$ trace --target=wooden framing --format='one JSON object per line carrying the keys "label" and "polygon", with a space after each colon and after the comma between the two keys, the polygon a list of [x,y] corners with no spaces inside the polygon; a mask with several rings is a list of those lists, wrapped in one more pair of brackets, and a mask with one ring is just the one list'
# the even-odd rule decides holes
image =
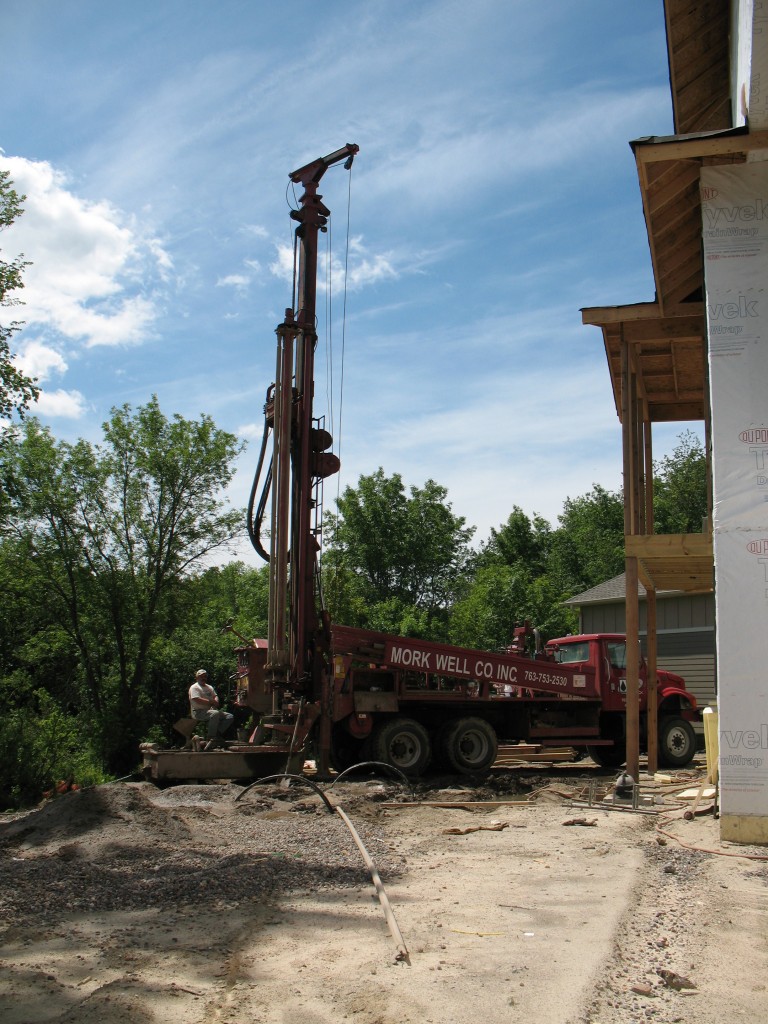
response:
{"label": "wooden framing", "polygon": [[[676,129],[705,131],[707,134],[643,139],[633,143],[656,285],[656,301],[616,307],[596,307],[582,310],[582,321],[601,328],[617,413],[621,422],[624,482],[627,649],[627,771],[637,779],[639,771],[639,724],[635,712],[639,699],[639,619],[638,580],[647,588],[649,691],[657,690],[655,604],[657,591],[710,592],[715,588],[711,525],[711,459],[707,340],[699,179],[702,165],[746,162],[750,153],[768,149],[768,133],[731,130],[727,84],[719,81],[708,101],[695,81],[694,56],[698,54],[701,75],[723,62],[722,45],[703,23],[690,24],[691,6],[669,0],[665,4]],[[652,424],[703,420],[708,464],[708,515],[700,534],[668,536],[654,534]],[[656,770],[657,742],[655,714],[648,715],[648,771]],[[687,98],[675,91],[691,88]],[[690,31],[698,38],[689,41],[685,34]]]}
{"label": "wooden framing", "polygon": [[617,412],[622,425],[625,539],[627,666],[627,771],[636,779],[639,773],[639,609],[638,580],[645,587],[648,613],[647,633],[649,678],[648,771],[656,771],[658,746],[655,695],[657,690],[655,609],[657,591],[711,592],[714,585],[713,553],[709,514],[700,534],[664,535],[654,534],[653,485],[653,423],[698,420],[705,422],[706,448],[709,454],[709,419],[705,316],[701,301],[665,315],[658,302],[581,310],[584,323],[601,327]]}

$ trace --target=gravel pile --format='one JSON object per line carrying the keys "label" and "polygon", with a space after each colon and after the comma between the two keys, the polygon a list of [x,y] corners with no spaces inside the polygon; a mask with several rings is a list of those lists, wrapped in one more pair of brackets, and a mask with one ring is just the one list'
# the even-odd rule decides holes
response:
{"label": "gravel pile", "polygon": [[[268,793],[252,790],[236,803],[241,787],[231,785],[179,786],[160,792],[147,783],[107,786],[61,796],[22,818],[0,825],[0,857],[4,866],[0,883],[0,920],[4,928],[38,919],[52,923],[68,914],[151,908],[167,910],[206,905],[233,907],[299,892],[358,887],[370,882],[362,857],[342,819],[328,812],[317,795],[271,787]],[[381,873],[392,878],[403,865],[377,827],[355,817],[353,799],[342,803]],[[393,794],[379,787],[379,799]],[[333,803],[341,802],[341,794],[333,793]]]}

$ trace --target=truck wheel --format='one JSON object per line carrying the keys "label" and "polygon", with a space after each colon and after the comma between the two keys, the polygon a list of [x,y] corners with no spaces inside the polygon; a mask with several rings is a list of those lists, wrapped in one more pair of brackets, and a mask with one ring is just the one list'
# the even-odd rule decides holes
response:
{"label": "truck wheel", "polygon": [[679,768],[687,766],[693,758],[696,748],[696,738],[694,730],[688,721],[679,717],[667,717],[661,720],[659,731],[659,761],[662,766]]}
{"label": "truck wheel", "polygon": [[471,717],[456,720],[448,725],[443,736],[442,750],[447,764],[456,771],[461,773],[485,771],[497,760],[498,743],[495,731],[489,723],[481,718]]}
{"label": "truck wheel", "polygon": [[603,767],[613,768],[622,766],[626,760],[626,753],[624,743],[617,744],[612,747],[594,746],[587,746],[587,752],[592,759],[599,765]]}
{"label": "truck wheel", "polygon": [[427,732],[418,722],[405,718],[396,718],[381,725],[374,736],[372,746],[374,759],[391,765],[409,776],[418,776],[422,774],[431,758],[431,748]]}

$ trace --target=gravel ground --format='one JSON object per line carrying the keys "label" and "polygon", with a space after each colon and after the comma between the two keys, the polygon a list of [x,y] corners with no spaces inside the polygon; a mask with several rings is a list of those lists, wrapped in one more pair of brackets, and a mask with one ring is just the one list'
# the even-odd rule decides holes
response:
{"label": "gravel ground", "polygon": [[[348,829],[339,817],[328,813],[319,800],[296,793],[265,796],[252,790],[236,802],[243,788],[235,785],[180,786],[161,791],[146,782],[71,793],[4,827],[0,840],[7,854],[0,900],[0,932],[28,919],[30,908],[51,923],[70,913],[140,910],[148,906],[167,911],[184,904],[199,906],[237,898],[272,899],[291,893],[365,885],[370,876]],[[357,829],[364,843],[376,852],[378,865],[392,878],[398,872],[398,860],[364,822]],[[379,798],[388,792],[377,783],[373,788]]]}
{"label": "gravel ground", "polygon": [[590,787],[611,777],[579,770],[579,774],[496,773],[477,786],[447,778],[409,789],[379,779],[342,783],[327,791],[333,803],[341,802],[375,863],[409,956],[403,961],[363,860],[346,826],[307,786],[243,788],[232,784],[181,786],[159,790],[147,783],[118,784],[58,797],[29,813],[0,821],[0,1018],[6,1024],[285,1024],[299,1019],[309,1024],[407,1024],[456,1024],[524,1021],[528,1024],[717,1024],[768,1020],[768,850],[721,844],[712,814],[683,822],[681,809],[646,816],[578,805]]}

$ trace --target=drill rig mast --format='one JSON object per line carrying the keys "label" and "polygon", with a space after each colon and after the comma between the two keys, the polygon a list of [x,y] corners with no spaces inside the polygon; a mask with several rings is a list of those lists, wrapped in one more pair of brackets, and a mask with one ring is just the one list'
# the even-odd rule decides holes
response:
{"label": "drill rig mast", "polygon": [[[265,408],[265,440],[258,468],[262,468],[268,434],[272,429],[272,460],[255,517],[253,511],[253,493],[249,515],[249,531],[255,547],[265,557],[259,533],[270,487],[272,491],[269,562],[269,629],[267,641],[266,680],[273,693],[272,719],[280,717],[280,699],[292,694],[301,704],[308,700],[325,701],[328,672],[323,670],[330,656],[330,626],[320,606],[318,584],[319,524],[314,523],[320,482],[340,469],[339,459],[329,451],[333,437],[316,422],[313,411],[318,243],[319,232],[325,232],[330,213],[317,189],[326,169],[342,161],[348,170],[359,147],[351,143],[290,173],[290,180],[305,189],[290,217],[298,223],[295,234],[298,262],[295,309],[287,308],[284,321],[276,328],[277,350],[275,384],[268,390]],[[330,735],[321,720],[319,771],[326,772]]]}

